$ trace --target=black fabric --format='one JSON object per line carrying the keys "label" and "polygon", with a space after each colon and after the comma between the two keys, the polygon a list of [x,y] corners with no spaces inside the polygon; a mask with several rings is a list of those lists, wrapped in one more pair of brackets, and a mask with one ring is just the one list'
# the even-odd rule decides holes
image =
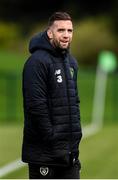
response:
{"label": "black fabric", "polygon": [[[29,179],[80,179],[79,163],[77,161],[73,166],[69,167],[61,167],[55,166],[57,167],[51,166],[44,166],[33,164],[28,164],[29,172]],[[46,174],[41,173],[41,169],[43,169],[43,168],[47,170],[48,167],[48,173]]]}
{"label": "black fabric", "polygon": [[77,78],[78,66],[76,60],[70,55],[69,50],[64,50],[54,49],[49,42],[46,32],[39,34],[31,40],[29,49],[32,54],[26,62],[24,66],[23,73],[23,93],[24,115],[24,130],[22,152],[22,160],[28,163],[54,165],[69,166],[73,163],[73,159],[78,159],[79,153],[79,145],[82,135],[80,120],[80,111],[79,106],[80,102],[78,94],[77,85]]}

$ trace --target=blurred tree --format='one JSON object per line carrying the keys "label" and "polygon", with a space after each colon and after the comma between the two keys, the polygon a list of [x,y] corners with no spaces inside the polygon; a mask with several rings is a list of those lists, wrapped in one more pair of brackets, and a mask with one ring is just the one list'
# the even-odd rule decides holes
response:
{"label": "blurred tree", "polygon": [[[102,13],[108,13],[112,12],[112,9],[115,10],[113,9],[117,10],[116,5],[118,6],[117,0],[97,0],[95,1],[91,0],[85,1],[87,0],[73,0],[75,1],[69,0],[45,0],[41,1],[33,0],[0,0],[0,17],[6,20],[19,21],[26,21],[32,22],[30,21],[35,21],[47,18],[53,11],[62,10],[66,10],[70,12],[74,15],[75,19],[77,16],[77,18],[81,16],[82,17],[90,15],[96,15]],[[114,7],[115,5],[115,9]]]}
{"label": "blurred tree", "polygon": [[94,16],[100,14],[109,14],[111,11],[113,7],[114,1],[115,0],[110,1],[112,0],[106,0],[108,1],[104,0],[99,0],[95,1],[91,0],[85,1],[87,0],[79,0],[78,2],[79,10],[80,14],[85,17],[86,16]]}
{"label": "blurred tree", "polygon": [[116,0],[114,0],[113,3],[113,7],[111,12],[111,16],[113,27],[114,32],[118,35],[117,32],[118,34],[118,1]]}
{"label": "blurred tree", "polygon": [[113,26],[117,33],[118,29],[118,11],[117,13],[118,5],[118,0],[97,0],[95,1],[91,0],[85,1],[87,0],[73,0],[75,1],[69,0],[45,0],[41,1],[33,0],[0,0],[0,20],[16,22],[21,24],[23,28],[23,32],[28,32],[32,26],[33,23],[45,20],[46,19],[51,15],[53,11],[62,10],[67,11],[71,14],[73,18],[78,19],[84,18],[88,16],[96,16],[100,14],[104,14],[111,17],[112,23],[113,21]]}
{"label": "blurred tree", "polygon": [[31,20],[35,21],[43,18],[43,19],[49,15],[51,11],[53,11],[57,9],[60,9],[63,5],[63,0],[56,1],[54,0],[45,0],[41,1],[27,0],[23,1],[25,0],[1,0],[0,3],[0,14],[1,18],[5,19],[6,20],[19,21],[23,21],[23,20],[32,22],[31,21]]}

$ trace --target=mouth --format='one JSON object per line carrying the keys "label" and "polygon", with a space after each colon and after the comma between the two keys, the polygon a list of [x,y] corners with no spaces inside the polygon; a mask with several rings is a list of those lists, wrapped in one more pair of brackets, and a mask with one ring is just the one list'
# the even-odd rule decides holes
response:
{"label": "mouth", "polygon": [[61,44],[67,45],[69,42],[67,41],[61,41]]}
{"label": "mouth", "polygon": [[61,41],[63,43],[68,43],[70,41],[63,41],[65,40]]}

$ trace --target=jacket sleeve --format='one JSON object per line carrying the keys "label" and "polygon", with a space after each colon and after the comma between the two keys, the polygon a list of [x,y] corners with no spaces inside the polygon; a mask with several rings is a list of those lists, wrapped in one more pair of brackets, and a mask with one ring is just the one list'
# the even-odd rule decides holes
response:
{"label": "jacket sleeve", "polygon": [[48,92],[47,88],[48,76],[48,69],[46,63],[43,62],[38,59],[31,59],[25,64],[23,74],[23,90],[24,102],[25,112],[30,118],[31,123],[37,125],[38,132],[41,137],[41,139],[45,141],[50,140],[48,141],[52,140],[53,134],[53,128],[51,122],[50,115],[49,117],[48,98]]}
{"label": "jacket sleeve", "polygon": [[76,96],[76,102],[78,113],[78,121],[80,130],[80,134],[81,134],[79,137],[80,140],[82,136],[82,129],[81,124],[81,120],[80,107],[80,100],[78,86],[78,67],[75,74],[75,82],[76,86],[75,84]]}
{"label": "jacket sleeve", "polygon": [[78,70],[77,68],[75,75],[75,83],[76,97],[76,102],[78,109],[78,117],[80,121],[80,99],[78,89]]}

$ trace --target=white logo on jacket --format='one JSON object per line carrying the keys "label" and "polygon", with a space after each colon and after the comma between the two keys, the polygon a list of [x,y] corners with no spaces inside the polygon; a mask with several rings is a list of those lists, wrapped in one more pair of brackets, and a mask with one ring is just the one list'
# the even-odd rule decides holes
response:
{"label": "white logo on jacket", "polygon": [[59,70],[55,70],[55,73],[57,80],[58,83],[62,83],[63,79],[62,80],[61,69],[57,69]]}
{"label": "white logo on jacket", "polygon": [[49,170],[49,168],[47,167],[40,167],[40,171],[41,175],[46,176],[48,174]]}

